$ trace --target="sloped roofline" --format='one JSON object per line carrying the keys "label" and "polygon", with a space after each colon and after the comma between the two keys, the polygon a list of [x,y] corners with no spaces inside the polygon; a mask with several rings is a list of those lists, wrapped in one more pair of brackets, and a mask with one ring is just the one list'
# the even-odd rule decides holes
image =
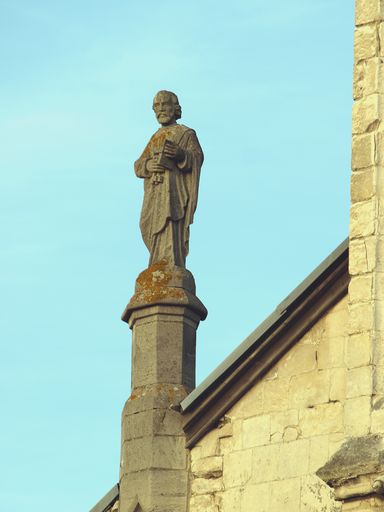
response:
{"label": "sloped roofline", "polygon": [[222,418],[226,411],[262,377],[295,342],[332,306],[346,294],[349,281],[348,264],[348,239],[346,239],[296,288],[279,304],[273,313],[269,316],[190,394],[181,403],[181,409],[185,417],[184,428],[187,438],[187,447],[191,447],[195,443]]}
{"label": "sloped roofline", "polygon": [[90,511],[91,512],[106,512],[110,510],[116,501],[119,497],[119,486],[117,483]]}

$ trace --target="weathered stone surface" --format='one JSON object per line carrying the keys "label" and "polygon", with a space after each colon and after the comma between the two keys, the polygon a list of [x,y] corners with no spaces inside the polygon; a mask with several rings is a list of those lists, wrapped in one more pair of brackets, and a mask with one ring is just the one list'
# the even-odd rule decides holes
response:
{"label": "weathered stone surface", "polygon": [[370,424],[371,398],[366,396],[361,396],[361,397],[349,399],[345,402],[344,409],[344,423],[345,431],[348,436],[361,436],[365,435],[369,432]]}
{"label": "weathered stone surface", "polygon": [[334,403],[322,404],[309,408],[301,410],[299,416],[299,426],[304,437],[310,437],[318,435],[333,433],[343,431],[343,407],[341,403],[336,402]]}
{"label": "weathered stone surface", "polygon": [[338,368],[343,366],[344,358],[344,354],[345,336],[332,336],[322,340],[317,349],[317,368],[321,370],[325,369],[334,368]]}
{"label": "weathered stone surface", "polygon": [[243,444],[243,448],[249,448],[266,444],[268,444],[270,440],[271,422],[269,415],[263,415],[243,420],[242,427],[243,431],[242,434]]}
{"label": "weathered stone surface", "polygon": [[375,263],[375,256],[376,250],[375,237],[366,237],[363,239],[356,239],[350,240],[349,251],[349,271],[352,276],[372,271],[374,267]]}
{"label": "weathered stone surface", "polygon": [[353,304],[365,302],[369,302],[372,300],[372,296],[373,276],[370,274],[363,274],[352,278],[349,285],[349,293],[350,303]]}
{"label": "weathered stone surface", "polygon": [[355,62],[368,59],[377,55],[379,50],[379,40],[377,32],[377,26],[372,24],[373,25],[369,25],[361,26],[357,27],[355,31],[354,42],[354,54]]}
{"label": "weathered stone surface", "polygon": [[153,103],[153,107],[157,120],[162,126],[151,138],[141,156],[135,163],[135,172],[138,177],[144,179],[144,199],[140,222],[140,226],[143,239],[150,253],[150,265],[165,260],[168,264],[184,267],[189,245],[189,226],[192,222],[197,203],[200,172],[204,156],[195,132],[187,127],[176,123],[181,116],[181,109],[177,96],[171,91],[161,91],[156,94]]}
{"label": "weathered stone surface", "polygon": [[374,194],[374,183],[375,171],[373,167],[371,168],[367,168],[362,171],[356,171],[352,174],[351,179],[351,198],[353,203],[366,201],[372,198]]}
{"label": "weathered stone surface", "polygon": [[282,409],[289,409],[289,395],[288,391],[289,387],[289,378],[279,378],[272,381],[267,381],[263,383],[263,390],[264,394],[263,398],[263,408],[264,412],[280,411]]}
{"label": "weathered stone surface", "polygon": [[275,444],[268,446],[264,446],[258,447],[253,450],[253,466],[254,470],[252,476],[252,482],[254,483],[267,482],[272,481],[277,479],[279,474],[279,463],[280,445]]}
{"label": "weathered stone surface", "polygon": [[377,435],[367,435],[367,436],[348,439],[323,467],[317,471],[317,475],[323,480],[329,484],[335,485],[345,480],[361,475],[379,472],[383,470],[384,464],[384,446],[382,437]]}
{"label": "weathered stone surface", "polygon": [[355,23],[357,26],[376,21],[380,21],[384,19],[384,9],[383,0],[356,0],[355,7]]}
{"label": "weathered stone surface", "polygon": [[358,304],[351,304],[349,309],[350,313],[350,320],[349,325],[351,334],[356,334],[365,332],[370,330],[373,328],[372,303],[360,303]]}
{"label": "weathered stone surface", "polygon": [[322,371],[315,371],[308,373],[298,375],[291,378],[289,389],[290,401],[290,409],[300,409],[327,402],[329,401],[329,386],[330,382],[329,373],[326,369]]}
{"label": "weathered stone surface", "polygon": [[310,439],[309,460],[309,473],[314,473],[327,462],[328,458],[329,446],[329,435],[324,435],[322,436],[317,436]]}
{"label": "weathered stone surface", "polygon": [[365,366],[347,370],[347,375],[346,398],[353,398],[361,396],[371,396],[372,392],[372,386],[373,382],[372,379],[372,366]]}
{"label": "weathered stone surface", "polygon": [[316,347],[312,344],[300,344],[292,349],[283,359],[279,365],[278,373],[279,377],[289,377],[297,374],[314,370],[316,366]]}
{"label": "weathered stone surface", "polygon": [[330,381],[329,398],[331,402],[335,401],[344,402],[346,395],[346,368],[335,368],[331,370],[330,377]]}
{"label": "weathered stone surface", "polygon": [[379,123],[382,115],[382,105],[381,95],[377,94],[371,94],[371,95],[363,97],[355,102],[353,106],[352,127],[353,134],[362,134],[373,131]]}
{"label": "weathered stone surface", "polygon": [[191,491],[194,495],[205,494],[221,491],[223,490],[223,483],[222,479],[214,478],[215,479],[197,478],[193,478],[191,485]]}
{"label": "weathered stone surface", "polygon": [[223,480],[226,488],[229,488],[243,485],[248,482],[252,475],[252,450],[242,450],[242,451],[230,453],[224,456],[224,463]]}
{"label": "weathered stone surface", "polygon": [[251,484],[247,486],[242,494],[241,499],[241,510],[252,510],[256,504],[257,508],[257,512],[270,512],[270,484],[266,483],[261,484]]}
{"label": "weathered stone surface", "polygon": [[204,495],[193,495],[190,500],[190,512],[218,512],[219,510],[216,504],[214,496],[211,494],[206,494]]}
{"label": "weathered stone surface", "polygon": [[281,445],[279,453],[278,472],[278,477],[281,479],[285,479],[307,474],[309,463],[309,440],[305,439],[285,443]]}
{"label": "weathered stone surface", "polygon": [[366,134],[360,135],[355,135],[352,140],[352,169],[360,169],[364,168],[369,167],[375,164],[375,146],[374,135],[370,133]]}
{"label": "weathered stone surface", "polygon": [[193,474],[196,478],[206,478],[208,479],[213,478],[217,478],[222,476],[223,470],[223,458],[220,456],[213,456],[196,460],[192,462],[191,466],[191,470]]}
{"label": "weathered stone surface", "polygon": [[300,478],[295,478],[291,479],[286,479],[282,481],[271,482],[270,512],[280,512],[284,509],[284,512],[297,512],[300,508],[300,497],[301,483]]}
{"label": "weathered stone surface", "polygon": [[367,201],[359,203],[354,204],[351,206],[350,217],[350,236],[354,238],[363,237],[367,237],[374,234],[375,230],[376,207],[375,202],[373,199]]}

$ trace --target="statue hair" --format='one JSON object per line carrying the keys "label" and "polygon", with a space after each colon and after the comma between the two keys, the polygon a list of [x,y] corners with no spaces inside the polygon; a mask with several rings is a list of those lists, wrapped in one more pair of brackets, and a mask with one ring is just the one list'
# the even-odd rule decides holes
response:
{"label": "statue hair", "polygon": [[176,94],[170,91],[166,90],[161,90],[156,93],[155,98],[160,94],[165,94],[171,97],[172,102],[175,107],[175,116],[176,120],[180,119],[182,115],[182,111],[178,98]]}

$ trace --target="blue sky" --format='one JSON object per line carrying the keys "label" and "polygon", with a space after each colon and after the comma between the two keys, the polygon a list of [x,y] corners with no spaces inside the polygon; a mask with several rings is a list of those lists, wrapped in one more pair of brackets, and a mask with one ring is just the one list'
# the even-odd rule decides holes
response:
{"label": "blue sky", "polygon": [[196,129],[205,154],[198,208],[191,231],[190,252],[187,265],[196,278],[198,295],[210,311],[207,320],[198,327],[198,383],[230,353],[316,265],[348,235],[348,221],[353,33],[353,2],[293,0],[221,2],[210,0],[182,3],[174,1],[70,0],[0,0],[0,141],[0,231],[1,383],[3,411],[2,432],[0,439],[0,500],[2,509],[35,512],[54,506],[56,512],[82,512],[92,507],[118,479],[121,410],[130,390],[130,330],[119,318],[133,291],[135,279],[149,259],[138,229],[143,184],[133,174],[133,164],[157,126],[151,108],[153,94],[161,88],[176,91],[183,108],[183,123]]}

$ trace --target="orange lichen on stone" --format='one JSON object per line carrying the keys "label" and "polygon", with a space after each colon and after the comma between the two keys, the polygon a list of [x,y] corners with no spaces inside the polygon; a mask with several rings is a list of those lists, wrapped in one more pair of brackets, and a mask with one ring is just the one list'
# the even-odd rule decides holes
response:
{"label": "orange lichen on stone", "polygon": [[140,274],[137,280],[137,286],[134,301],[137,302],[153,303],[162,299],[168,298],[183,299],[183,290],[173,287],[169,287],[168,284],[172,278],[172,273],[169,268],[166,260],[164,260],[153,264],[147,269]]}

